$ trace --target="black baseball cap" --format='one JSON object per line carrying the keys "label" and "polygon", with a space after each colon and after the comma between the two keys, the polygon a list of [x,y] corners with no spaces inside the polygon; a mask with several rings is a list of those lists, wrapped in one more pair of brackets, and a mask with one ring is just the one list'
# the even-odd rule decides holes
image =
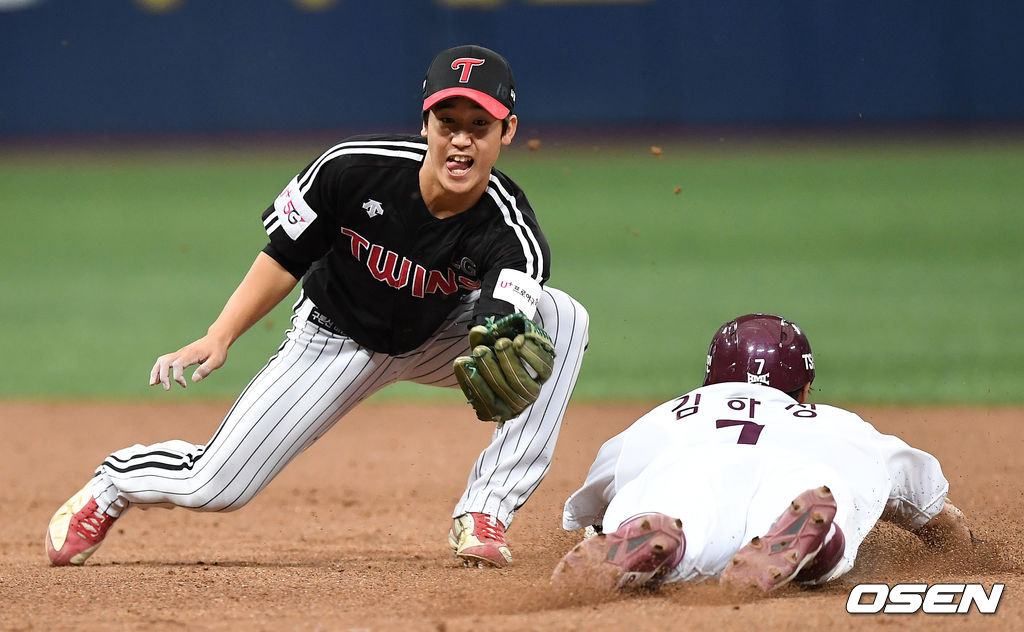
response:
{"label": "black baseball cap", "polygon": [[464,45],[448,49],[438,54],[431,63],[423,83],[423,112],[427,111],[438,102],[451,97],[462,96],[472,99],[497,119],[503,119],[509,116],[515,104],[514,78],[507,60],[492,50],[477,45]]}

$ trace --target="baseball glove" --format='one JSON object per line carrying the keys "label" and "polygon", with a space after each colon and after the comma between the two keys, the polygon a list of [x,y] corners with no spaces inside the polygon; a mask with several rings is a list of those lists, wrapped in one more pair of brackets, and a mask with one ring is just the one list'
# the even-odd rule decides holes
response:
{"label": "baseball glove", "polygon": [[538,398],[542,384],[551,376],[555,353],[552,339],[546,332],[523,314],[518,312],[498,319],[488,318],[485,324],[470,328],[469,339],[472,355],[458,357],[454,363],[454,373],[461,388],[480,420],[502,423],[518,415]]}

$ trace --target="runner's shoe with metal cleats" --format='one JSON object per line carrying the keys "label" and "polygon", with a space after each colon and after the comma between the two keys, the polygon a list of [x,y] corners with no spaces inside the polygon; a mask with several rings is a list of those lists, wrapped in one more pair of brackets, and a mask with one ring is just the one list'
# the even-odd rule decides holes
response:
{"label": "runner's shoe with metal cleats", "polygon": [[461,515],[454,519],[449,535],[449,543],[458,558],[462,560],[464,566],[474,566],[482,568],[486,566],[505,567],[511,560],[511,554],[506,542],[504,525],[494,517],[487,514],[471,512]]}
{"label": "runner's shoe with metal cleats", "polygon": [[82,565],[92,555],[102,542],[108,530],[116,519],[99,510],[91,489],[91,483],[86,485],[59,508],[50,520],[45,541],[48,557],[53,565]]}
{"label": "runner's shoe with metal cleats", "polygon": [[556,567],[551,578],[553,584],[584,589],[611,590],[616,588],[653,586],[657,584],[682,561],[686,546],[681,520],[659,513],[649,513],[639,515],[625,522],[613,533],[599,534],[582,541],[566,554]]}
{"label": "runner's shoe with metal cleats", "polygon": [[836,502],[828,486],[808,490],[799,495],[763,536],[755,537],[735,554],[721,575],[721,584],[737,589],[754,588],[767,592],[787,584],[797,576],[801,569],[813,561],[824,545],[837,510]]}

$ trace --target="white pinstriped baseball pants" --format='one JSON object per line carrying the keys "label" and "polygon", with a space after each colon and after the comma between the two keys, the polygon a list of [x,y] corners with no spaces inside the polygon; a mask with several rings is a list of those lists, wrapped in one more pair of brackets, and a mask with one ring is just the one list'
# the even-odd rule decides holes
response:
{"label": "white pinstriped baseball pants", "polygon": [[[388,384],[403,381],[457,388],[452,366],[455,357],[468,354],[468,327],[476,297],[474,293],[458,306],[430,340],[411,352],[396,356],[370,351],[349,338],[327,331],[307,319],[314,306],[305,296],[297,302],[285,343],[240,395],[209,442],[201,446],[177,439],[147,446],[137,445],[112,453],[97,470],[91,484],[100,509],[116,517],[129,507],[177,506],[204,511],[230,511],[244,506],[297,456],[316,441],[357,404]],[[492,514],[508,526],[515,512],[537,488],[549,468],[564,413],[576,382],[588,338],[588,315],[583,306],[559,289],[544,288],[535,320],[554,338],[556,353],[553,375],[543,386],[538,400],[518,417],[497,428],[469,474],[466,490],[454,509],[453,517],[472,511]],[[465,423],[478,423],[467,404]]]}

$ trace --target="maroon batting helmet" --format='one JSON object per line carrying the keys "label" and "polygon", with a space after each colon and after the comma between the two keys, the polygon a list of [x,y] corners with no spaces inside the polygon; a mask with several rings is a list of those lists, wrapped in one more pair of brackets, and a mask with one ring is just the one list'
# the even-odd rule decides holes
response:
{"label": "maroon batting helmet", "polygon": [[704,385],[728,382],[760,383],[790,393],[801,389],[804,385],[813,381],[815,374],[813,356],[806,336],[796,324],[777,315],[758,313],[741,316],[723,325],[713,337],[708,352]]}

